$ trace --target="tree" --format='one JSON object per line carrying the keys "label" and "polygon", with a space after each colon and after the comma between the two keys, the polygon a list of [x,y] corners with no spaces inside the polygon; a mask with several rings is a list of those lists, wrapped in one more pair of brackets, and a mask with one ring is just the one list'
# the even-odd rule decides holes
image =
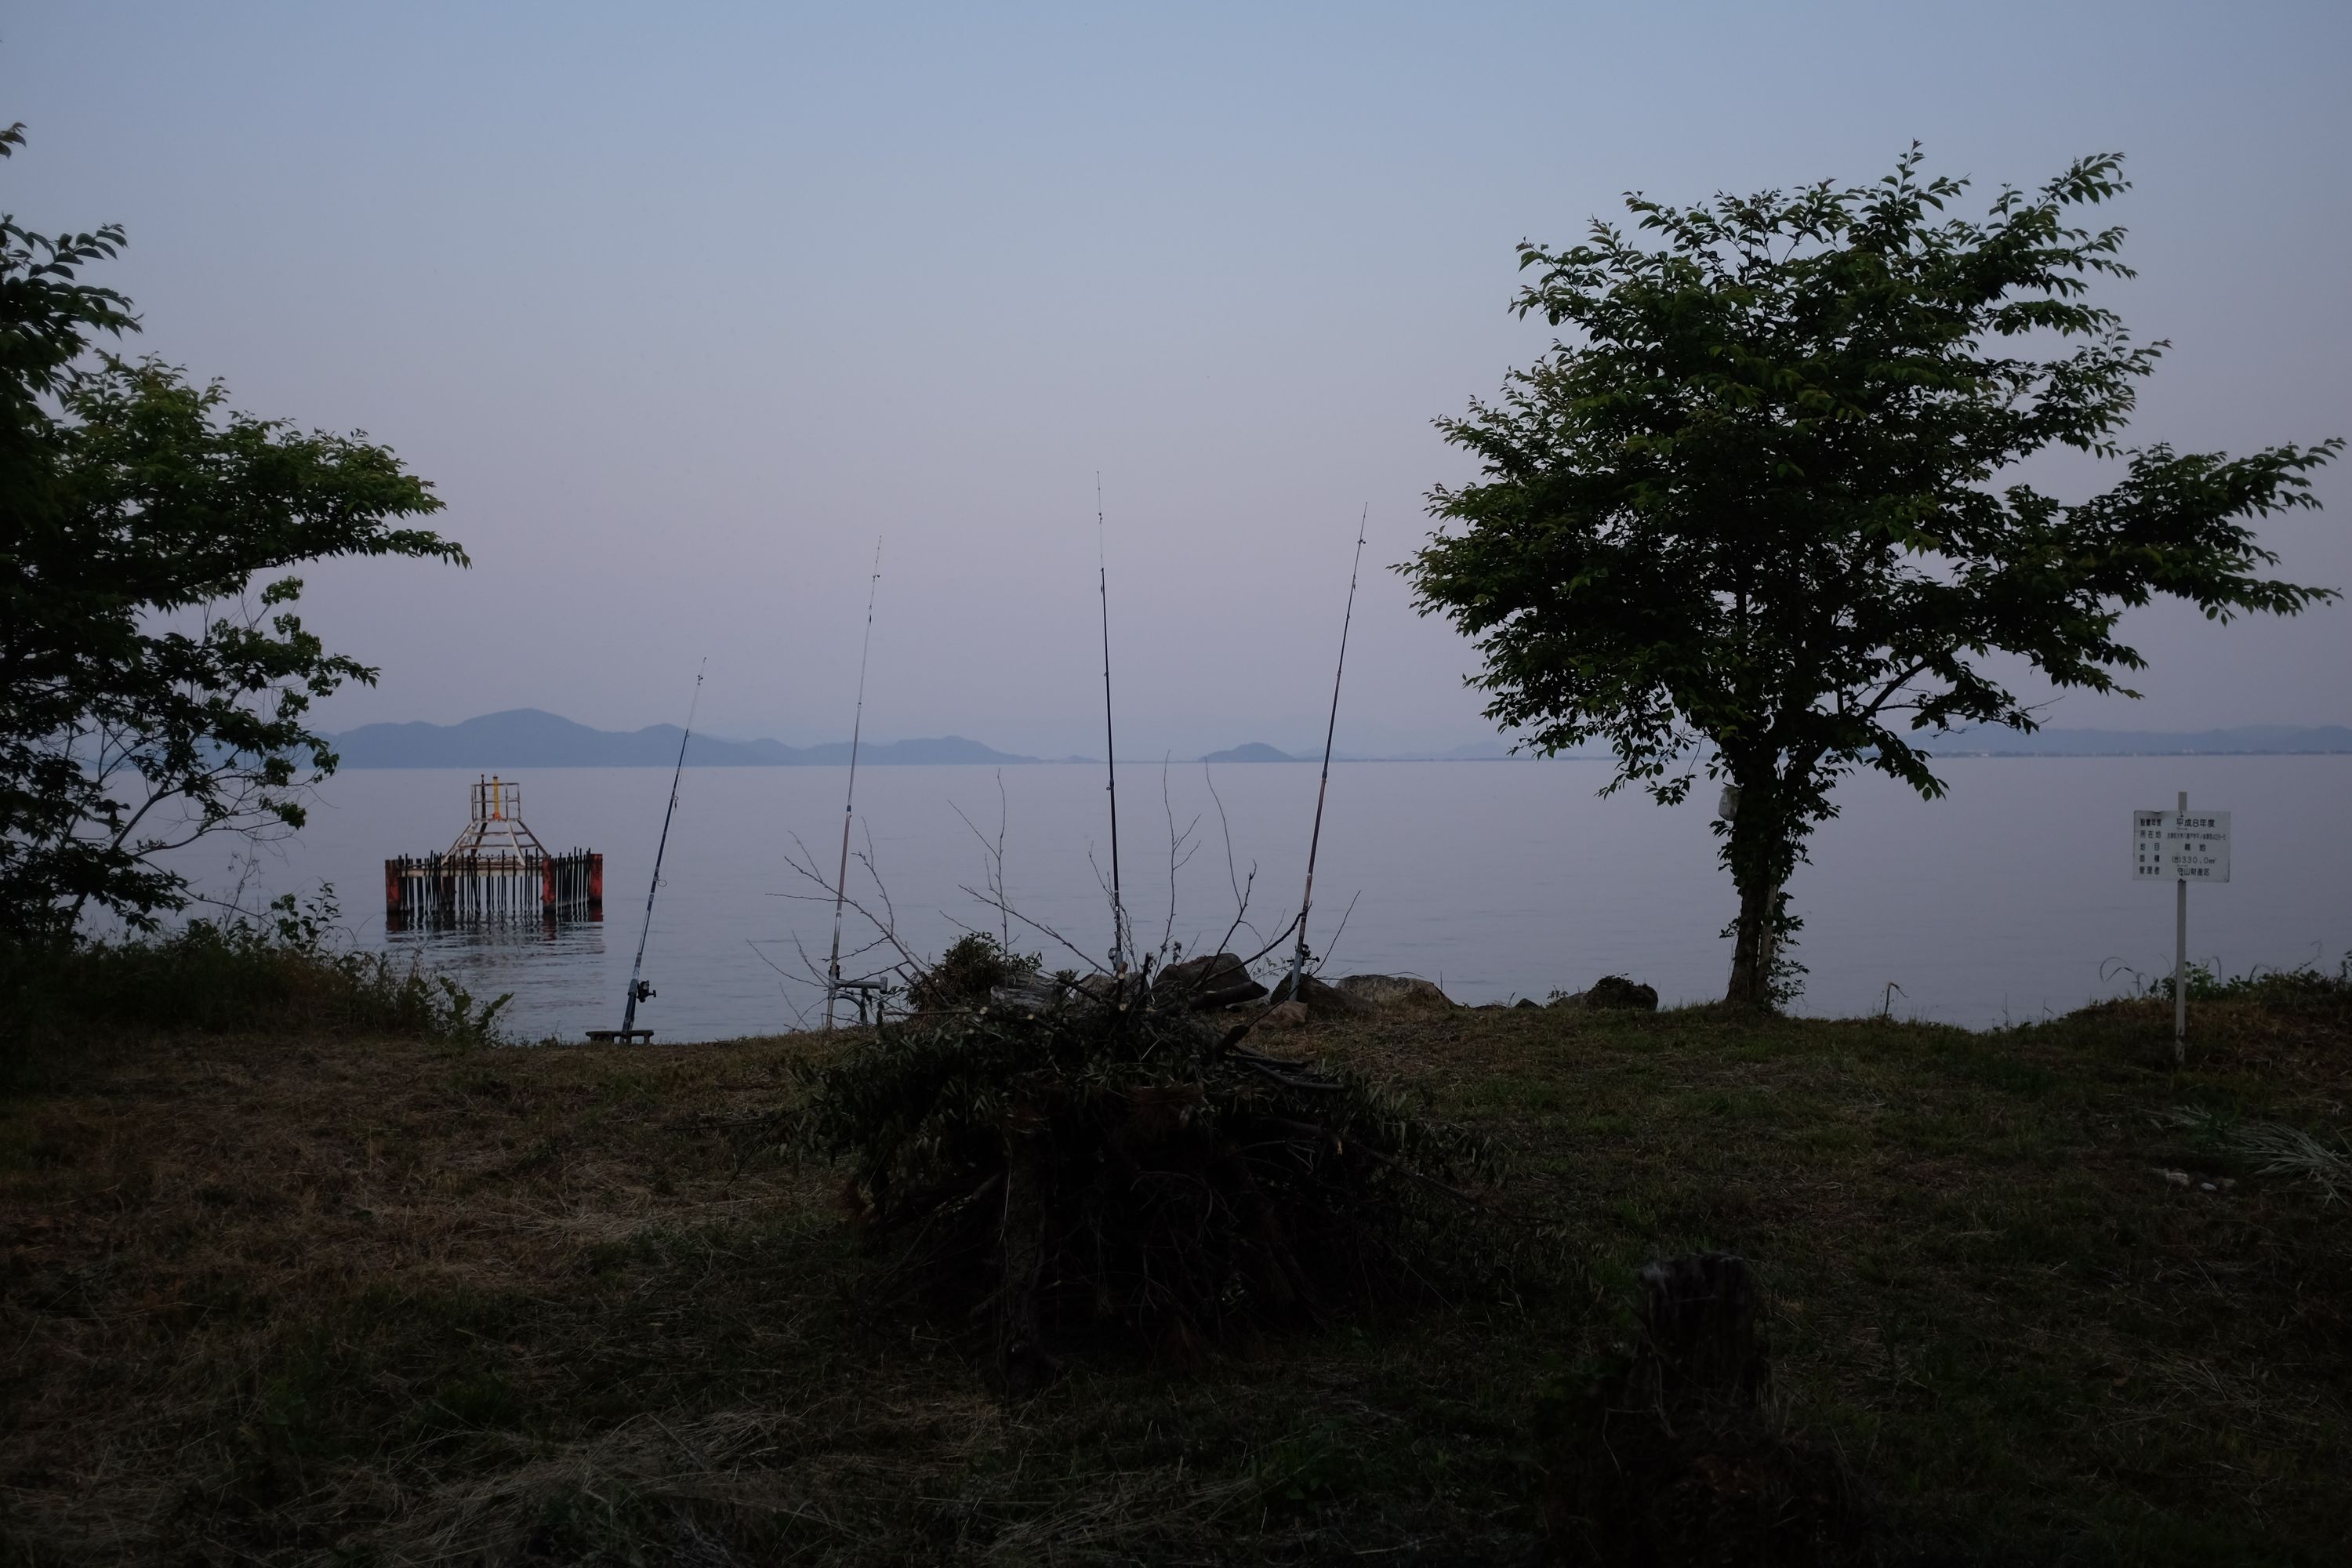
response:
{"label": "tree", "polygon": [[[1770,192],[1680,209],[1629,195],[1636,238],[1596,219],[1584,243],[1562,251],[1523,243],[1517,311],[1570,330],[1534,367],[1511,373],[1502,396],[1438,427],[1482,465],[1478,481],[1430,492],[1440,530],[1403,567],[1422,614],[1443,613],[1477,644],[1488,715],[1545,754],[1600,739],[1617,762],[1608,791],[1638,783],[1668,805],[1685,798],[1701,772],[1738,786],[1736,815],[1717,827],[1739,900],[1729,1001],[1776,1000],[1771,952],[1797,927],[1781,890],[1845,772],[1871,766],[1933,798],[1944,791],[1925,745],[1957,725],[2037,726],[1999,660],[2020,660],[2054,686],[2137,696],[2120,682],[2147,661],[2116,636],[2122,611],[2170,595],[2222,621],[2240,612],[2296,613],[2336,595],[2262,576],[2274,563],[2248,521],[2315,502],[2307,479],[2342,443],[2275,447],[2243,458],[2118,446],[2137,390],[2166,343],[2137,344],[2090,285],[2133,275],[2119,258],[2123,229],[2074,227],[2079,211],[2126,191],[2119,155],[2087,157],[2032,195],[2004,187],[1980,222],[1944,215],[1969,182],[1922,178],[1916,145],[1875,185]],[[2016,464],[2053,446],[2123,464],[2111,489],[2070,504],[2017,477]]]}
{"label": "tree", "polygon": [[[0,216],[0,938],[17,942],[69,936],[85,911],[106,910],[141,930],[190,901],[187,882],[157,858],[208,834],[288,832],[302,825],[304,791],[335,766],[331,749],[306,723],[310,703],[377,671],[325,647],[293,610],[302,584],[287,568],[348,554],[467,559],[454,542],[395,522],[440,509],[429,487],[362,437],[311,433],[231,411],[219,384],[194,385],[176,367],[97,352],[97,340],[138,329],[126,299],[79,278],[123,244],[119,227],[46,238]],[[22,143],[21,127],[0,132],[0,156]]]}

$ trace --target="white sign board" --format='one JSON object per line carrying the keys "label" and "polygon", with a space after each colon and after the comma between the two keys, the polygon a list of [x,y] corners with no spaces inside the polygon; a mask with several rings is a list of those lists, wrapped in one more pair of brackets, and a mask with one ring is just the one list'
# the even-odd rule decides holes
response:
{"label": "white sign board", "polygon": [[2225,811],[2134,811],[2133,874],[2136,879],[2178,880],[2223,884],[2230,880],[2231,813]]}

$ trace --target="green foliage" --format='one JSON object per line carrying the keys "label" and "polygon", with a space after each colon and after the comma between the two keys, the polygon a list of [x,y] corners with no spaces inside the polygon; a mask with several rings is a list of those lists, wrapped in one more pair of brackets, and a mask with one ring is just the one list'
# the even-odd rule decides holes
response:
{"label": "green foliage", "polygon": [[[2289,970],[2254,969],[2236,976],[2221,976],[2207,963],[2188,964],[2184,991],[2191,1003],[2245,999],[2292,1009],[2333,1004],[2339,1007],[2352,1004],[2352,953],[2347,953],[2336,974],[2329,975],[2310,964]],[[2174,978],[2168,974],[2158,978],[2147,987],[2149,994],[2168,1002],[2175,994]]]}
{"label": "green foliage", "polygon": [[992,1305],[1056,1337],[1097,1329],[1180,1355],[1274,1324],[1318,1321],[1363,1300],[1430,1294],[1443,1281],[1475,1284],[1492,1237],[1466,1217],[1455,1184],[1498,1179],[1498,1155],[1485,1141],[1433,1121],[1361,1078],[1265,1058],[1230,1042],[1200,1015],[1123,997],[1117,1004],[1064,991],[1042,1012],[994,1006],[886,1027],[837,1059],[800,1068],[809,1093],[793,1138],[802,1154],[847,1162],[856,1205],[902,1271],[960,1319]]}
{"label": "green foliage", "polygon": [[986,1005],[993,987],[1036,975],[1041,966],[1041,956],[1010,952],[987,932],[972,931],[961,937],[908,986],[908,1002],[917,1011],[932,1011],[949,1007]]}
{"label": "green foliage", "polygon": [[209,1034],[281,1032],[331,1037],[397,1036],[464,1047],[498,1043],[497,1019],[509,997],[480,1001],[449,977],[396,964],[384,953],[338,950],[339,913],[330,887],[306,905],[283,895],[259,918],[242,913],[222,921],[194,921],[164,936],[73,945],[0,947],[0,994],[23,1039],[68,1041],[131,1030]]}
{"label": "green foliage", "polygon": [[[308,562],[362,554],[466,561],[457,544],[397,521],[439,510],[429,487],[362,437],[310,432],[229,410],[225,391],[152,358],[132,362],[95,350],[98,340],[137,329],[125,299],[79,279],[121,247],[118,227],[51,238],[0,220],[0,940],[35,942],[72,932],[85,910],[106,910],[143,932],[187,902],[184,878],[155,864],[157,856],[215,831],[269,835],[302,825],[304,787],[332,771],[334,756],[307,721],[311,703],[376,671],[327,649],[293,611],[302,584],[289,570]],[[23,139],[14,129],[0,137],[0,153]]]}
{"label": "green foliage", "polygon": [[[2307,479],[2342,443],[2275,447],[2242,459],[2117,442],[2162,343],[2137,344],[2089,285],[2126,277],[2120,228],[2077,227],[2074,215],[2125,191],[2118,156],[2084,158],[2032,195],[2004,187],[1980,222],[1945,215],[1968,183],[1921,177],[1916,148],[1874,185],[1769,192],[1683,209],[1629,196],[1643,240],[1596,221],[1583,244],[1560,251],[1525,244],[1517,309],[1571,334],[1443,432],[1483,465],[1476,482],[1432,491],[1432,513],[1451,525],[1404,566],[1423,613],[1442,613],[1480,645],[1488,715],[1544,752],[1603,740],[1616,754],[1612,789],[1637,783],[1664,803],[1683,799],[1701,772],[1740,786],[1721,853],[1741,893],[1731,1000],[1765,1000],[1768,933],[1785,923],[1776,900],[1844,772],[1872,766],[1933,797],[1943,790],[1923,745],[1955,726],[2036,727],[2032,710],[2003,682],[2002,661],[2021,660],[2053,685],[2132,695],[2120,680],[2147,661],[2116,636],[2121,613],[2162,595],[2187,600],[2218,621],[2242,612],[2293,614],[2335,595],[2261,575],[2274,562],[2248,522],[2314,503]],[[2106,492],[2070,505],[2013,477],[2020,461],[2056,446],[2125,466]]]}

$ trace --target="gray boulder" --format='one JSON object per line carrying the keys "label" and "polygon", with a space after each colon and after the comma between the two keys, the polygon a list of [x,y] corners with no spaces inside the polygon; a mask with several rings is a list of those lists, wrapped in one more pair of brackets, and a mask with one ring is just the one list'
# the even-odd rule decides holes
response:
{"label": "gray boulder", "polygon": [[1292,995],[1290,977],[1286,973],[1276,984],[1273,994],[1284,1001],[1296,1000],[1304,1004],[1312,1015],[1322,1017],[1368,1016],[1375,1010],[1372,1004],[1310,974],[1303,976],[1296,994]]}
{"label": "gray boulder", "polygon": [[1607,975],[1598,980],[1582,995],[1582,1005],[1589,1009],[1617,1009],[1655,1011],[1658,1005],[1658,996],[1654,987],[1617,975]]}
{"label": "gray boulder", "polygon": [[1192,957],[1168,965],[1155,976],[1154,990],[1163,996],[1207,1005],[1253,1001],[1268,994],[1265,987],[1249,975],[1242,959],[1231,952]]}
{"label": "gray boulder", "polygon": [[1417,977],[1369,973],[1346,975],[1332,983],[1335,989],[1378,1007],[1423,1006],[1450,1009],[1452,1003],[1434,983]]}

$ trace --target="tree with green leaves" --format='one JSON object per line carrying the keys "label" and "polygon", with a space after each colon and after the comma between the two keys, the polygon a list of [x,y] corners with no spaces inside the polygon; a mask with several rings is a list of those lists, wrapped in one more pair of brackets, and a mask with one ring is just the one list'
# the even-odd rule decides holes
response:
{"label": "tree with green leaves", "polygon": [[[81,277],[123,245],[120,227],[45,237],[0,215],[0,941],[21,942],[69,938],[85,914],[104,912],[143,931],[190,901],[188,882],[158,858],[210,833],[267,835],[300,826],[306,790],[335,766],[331,748],[307,723],[310,703],[377,671],[327,649],[294,612],[301,584],[289,570],[307,562],[352,555],[428,557],[465,564],[461,548],[434,532],[399,523],[440,509],[430,487],[363,437],[310,432],[229,410],[224,391],[153,360],[126,361],[98,345],[138,328],[126,299]],[[0,156],[23,144],[21,126],[0,132]]]}
{"label": "tree with green leaves", "polygon": [[[2137,696],[2122,683],[2147,660],[2116,635],[2122,612],[2168,595],[2221,621],[2241,613],[2294,614],[2336,595],[2263,575],[2276,562],[2249,524],[2268,513],[2315,504],[2307,476],[2342,448],[2338,438],[2232,458],[2120,444],[2137,391],[2166,343],[2137,344],[2092,285],[2126,277],[2121,227],[2084,227],[2083,211],[2126,191],[2119,155],[2086,157],[2033,194],[2003,187],[1980,219],[1952,215],[1969,182],[1923,176],[1916,145],[1875,185],[1808,187],[1676,207],[1630,195],[1635,235],[1598,220],[1572,249],[1523,244],[1517,311],[1564,330],[1545,357],[1440,430],[1481,465],[1476,481],[1431,492],[1439,531],[1402,569],[1423,613],[1445,615],[1478,647],[1487,715],[1546,754],[1598,740],[1614,753],[1611,790],[1639,784],[1666,805],[1684,799],[1701,773],[1737,787],[1720,852],[1739,893],[1728,1001],[1764,1005],[1782,998],[1792,969],[1774,957],[1797,927],[1782,889],[1848,771],[1874,767],[1932,798],[1943,793],[1927,746],[1958,726],[2037,726],[2005,671],[2022,662],[2053,686]],[[2121,465],[2109,489],[2074,503],[2023,481],[2016,465],[2054,447]]]}

